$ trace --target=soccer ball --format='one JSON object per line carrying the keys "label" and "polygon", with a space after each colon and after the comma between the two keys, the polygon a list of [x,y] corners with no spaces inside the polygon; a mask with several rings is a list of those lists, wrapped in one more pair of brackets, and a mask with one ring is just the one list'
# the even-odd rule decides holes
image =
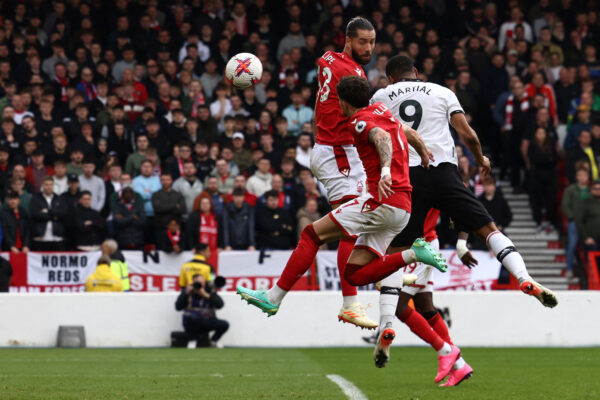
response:
{"label": "soccer ball", "polygon": [[237,88],[244,89],[254,86],[259,82],[262,76],[263,68],[259,59],[254,55],[250,53],[239,53],[231,58],[227,63],[225,71],[226,77],[230,83]]}

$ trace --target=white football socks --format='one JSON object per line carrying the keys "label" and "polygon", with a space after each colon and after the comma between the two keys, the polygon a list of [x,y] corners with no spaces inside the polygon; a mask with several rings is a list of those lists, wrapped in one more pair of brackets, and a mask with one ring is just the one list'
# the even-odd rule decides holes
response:
{"label": "white football socks", "polygon": [[[517,278],[520,284],[524,281],[531,280],[531,276],[528,273],[522,256],[516,251],[512,251],[505,256],[502,261],[503,266],[514,276]],[[491,232],[486,239],[488,246],[496,256],[503,250],[508,247],[514,247],[513,242],[507,237],[499,231]]]}
{"label": "white football socks", "polygon": [[353,295],[351,296],[343,296],[343,307],[346,308],[359,301],[357,295]]}
{"label": "white football socks", "polygon": [[417,258],[415,253],[412,249],[408,249],[403,251],[402,252],[402,256],[405,263],[407,265],[417,262]]}
{"label": "white football socks", "polygon": [[280,304],[283,299],[287,293],[288,292],[282,289],[276,284],[273,287],[268,290],[267,291],[267,295],[269,302],[273,303],[274,304]]}
{"label": "white football socks", "polygon": [[398,295],[392,294],[380,294],[379,300],[380,318],[380,322],[379,327],[385,328],[388,323],[391,324],[395,317],[395,312],[397,307],[398,299]]}
{"label": "white football socks", "polygon": [[442,355],[443,356],[451,354],[452,348],[446,341],[440,350],[438,350],[438,355]]}
{"label": "white football socks", "polygon": [[466,363],[464,359],[461,357],[459,357],[455,362],[453,365],[452,369],[456,370],[460,369],[464,367]]}

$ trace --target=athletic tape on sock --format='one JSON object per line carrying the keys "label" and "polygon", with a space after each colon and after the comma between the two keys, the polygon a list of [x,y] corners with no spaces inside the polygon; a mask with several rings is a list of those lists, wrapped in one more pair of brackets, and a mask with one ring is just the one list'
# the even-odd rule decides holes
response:
{"label": "athletic tape on sock", "polygon": [[517,252],[517,251],[516,247],[512,246],[510,246],[503,249],[498,253],[496,257],[499,262],[502,263],[502,262],[506,256],[513,252]]}
{"label": "athletic tape on sock", "polygon": [[382,286],[380,290],[380,294],[382,295],[386,294],[391,295],[397,295],[397,297],[400,293],[400,289],[398,288],[390,287],[386,286]]}

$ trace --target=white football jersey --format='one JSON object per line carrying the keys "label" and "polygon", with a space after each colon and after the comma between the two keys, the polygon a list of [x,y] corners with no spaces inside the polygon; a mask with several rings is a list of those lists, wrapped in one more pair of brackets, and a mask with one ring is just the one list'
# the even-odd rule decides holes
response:
{"label": "white football jersey", "polygon": [[[457,165],[457,159],[454,141],[450,132],[449,123],[451,115],[457,112],[464,112],[455,94],[449,89],[434,83],[410,79],[397,82],[377,91],[371,99],[371,103],[381,102],[387,106],[398,120],[416,130],[433,154],[435,159],[430,165],[436,166],[444,162],[449,162]],[[417,166],[421,165],[421,158],[413,148],[409,145],[409,166]]]}

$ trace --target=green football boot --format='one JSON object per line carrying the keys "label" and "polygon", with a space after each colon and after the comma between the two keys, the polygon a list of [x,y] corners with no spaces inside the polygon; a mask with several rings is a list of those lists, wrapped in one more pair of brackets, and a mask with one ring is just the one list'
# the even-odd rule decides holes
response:
{"label": "green football boot", "polygon": [[245,300],[250,304],[255,306],[270,316],[275,315],[279,309],[279,305],[271,303],[268,299],[267,292],[264,290],[253,290],[237,285],[237,293],[240,294],[241,298]]}
{"label": "green football boot", "polygon": [[411,248],[415,253],[417,260],[425,264],[430,265],[442,272],[447,272],[447,265],[445,260],[440,253],[435,250],[424,238],[418,238],[412,244]]}

